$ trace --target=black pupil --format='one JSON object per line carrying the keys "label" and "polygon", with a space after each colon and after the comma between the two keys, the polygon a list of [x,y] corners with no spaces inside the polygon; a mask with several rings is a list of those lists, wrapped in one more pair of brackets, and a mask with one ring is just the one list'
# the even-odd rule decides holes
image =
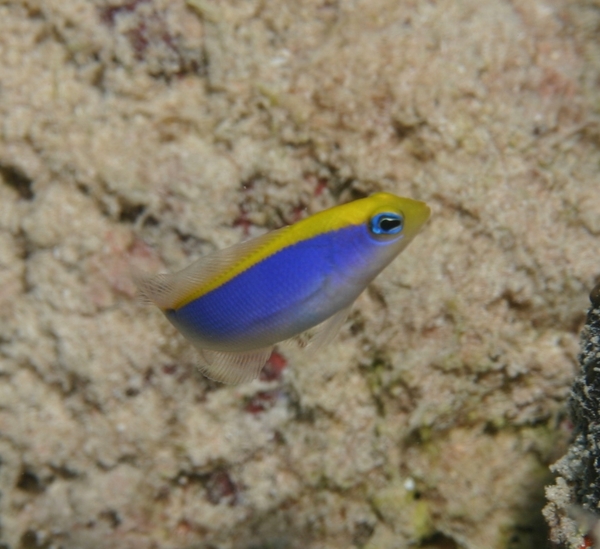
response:
{"label": "black pupil", "polygon": [[387,217],[385,217],[380,220],[380,226],[383,231],[388,232],[397,228],[401,225],[401,223],[400,219]]}

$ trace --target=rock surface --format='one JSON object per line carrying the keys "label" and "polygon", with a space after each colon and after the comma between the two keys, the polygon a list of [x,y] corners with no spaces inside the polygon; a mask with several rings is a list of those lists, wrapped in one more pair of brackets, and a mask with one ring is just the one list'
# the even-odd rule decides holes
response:
{"label": "rock surface", "polygon": [[579,549],[582,544],[582,534],[588,537],[589,541],[600,542],[600,527],[598,522],[600,505],[600,383],[598,376],[600,369],[600,283],[590,293],[591,303],[581,337],[580,369],[574,382],[570,398],[570,407],[571,417],[574,424],[574,439],[565,456],[551,468],[559,475],[556,484],[547,488],[547,495],[549,502],[544,511],[551,528],[552,540]]}
{"label": "rock surface", "polygon": [[[570,433],[564,418],[588,291],[598,277],[597,241],[600,234],[598,89],[600,58],[596,29],[600,19],[597,2],[465,0],[263,2],[258,0],[20,0],[0,2],[0,545],[10,549],[61,548],[172,549],[179,548],[391,549],[408,547],[483,549],[543,547],[547,535],[540,516],[549,465],[561,456]],[[204,253],[294,221],[311,212],[382,189],[428,201],[433,219],[406,252],[361,296],[339,338],[314,360],[286,347],[273,357],[262,380],[240,387],[222,387],[196,373],[186,345],[157,311],[136,304],[129,272],[131,263],[150,271],[179,269]]]}

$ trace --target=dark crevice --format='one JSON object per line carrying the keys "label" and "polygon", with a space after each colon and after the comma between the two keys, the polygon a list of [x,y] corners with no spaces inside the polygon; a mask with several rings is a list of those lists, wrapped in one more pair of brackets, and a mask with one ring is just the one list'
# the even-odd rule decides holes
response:
{"label": "dark crevice", "polygon": [[30,200],[34,198],[33,183],[31,179],[18,167],[10,165],[0,165],[0,175],[8,186],[14,189],[19,195],[21,199]]}
{"label": "dark crevice", "polygon": [[420,548],[439,549],[458,549],[458,545],[455,540],[451,538],[440,532],[437,532],[430,537],[424,540],[419,546]]}
{"label": "dark crevice", "polygon": [[128,388],[125,392],[125,394],[126,396],[131,398],[136,396],[140,394],[140,390],[136,388]]}
{"label": "dark crevice", "polygon": [[44,492],[45,488],[44,484],[37,475],[28,469],[24,469],[21,473],[17,482],[16,487],[21,490],[28,493],[35,494],[39,494]]}
{"label": "dark crevice", "polygon": [[408,124],[400,120],[396,119],[392,119],[391,124],[395,134],[398,139],[402,141],[410,137],[414,134],[420,129],[423,124],[421,122],[412,124]]}
{"label": "dark crevice", "polygon": [[515,311],[520,312],[525,312],[529,314],[532,309],[532,303],[529,301],[521,301],[515,293],[509,289],[505,289],[499,298],[504,300],[507,304],[509,308]]}
{"label": "dark crevice", "polygon": [[104,520],[114,529],[118,527],[122,522],[118,512],[112,509],[108,509],[100,513],[100,518]]}
{"label": "dark crevice", "polygon": [[51,545],[50,541],[42,541],[35,531],[31,530],[27,530],[23,535],[20,540],[19,549],[48,549]]}
{"label": "dark crevice", "polygon": [[536,511],[535,515],[537,519],[528,525],[516,525],[512,533],[508,539],[507,549],[527,549],[531,547],[538,549],[550,549],[553,547],[548,540],[548,527],[544,520],[541,511]]}
{"label": "dark crevice", "polygon": [[212,471],[207,473],[197,472],[181,472],[175,481],[175,486],[186,485],[196,483],[202,485],[206,491],[206,498],[211,504],[215,505],[224,504],[230,506],[235,506],[239,501],[239,496],[241,488],[225,468],[218,467]]}
{"label": "dark crevice", "polygon": [[356,522],[354,526],[353,537],[353,545],[357,547],[362,547],[369,541],[373,534],[375,529],[374,525],[368,522],[364,521]]}
{"label": "dark crevice", "polygon": [[125,223],[127,222],[134,223],[145,213],[146,209],[145,205],[135,204],[122,204],[119,214],[118,221]]}

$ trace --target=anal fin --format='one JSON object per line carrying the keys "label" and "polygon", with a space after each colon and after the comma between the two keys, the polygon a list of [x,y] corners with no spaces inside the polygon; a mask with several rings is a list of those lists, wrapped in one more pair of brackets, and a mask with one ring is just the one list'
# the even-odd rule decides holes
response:
{"label": "anal fin", "polygon": [[255,379],[259,376],[260,372],[272,353],[273,346],[248,351],[238,352],[215,351],[204,349],[197,349],[200,359],[198,363],[198,367],[205,376],[216,381],[228,384],[239,384],[251,381]]}

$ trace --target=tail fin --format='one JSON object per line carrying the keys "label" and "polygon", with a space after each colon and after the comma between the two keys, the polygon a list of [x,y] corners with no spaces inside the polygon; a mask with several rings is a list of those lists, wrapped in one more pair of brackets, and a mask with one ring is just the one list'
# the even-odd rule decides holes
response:
{"label": "tail fin", "polygon": [[173,276],[168,274],[160,274],[152,275],[132,266],[131,269],[131,276],[138,290],[137,298],[141,303],[148,304],[154,304],[162,310],[172,308],[174,301],[173,280]]}

